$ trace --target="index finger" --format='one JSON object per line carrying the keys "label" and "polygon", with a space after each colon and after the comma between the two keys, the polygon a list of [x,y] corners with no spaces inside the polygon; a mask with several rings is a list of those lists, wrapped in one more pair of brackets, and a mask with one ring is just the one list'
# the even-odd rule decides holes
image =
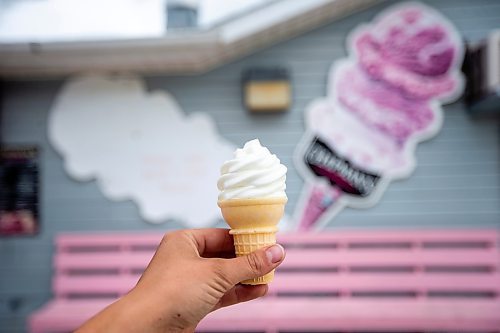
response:
{"label": "index finger", "polygon": [[205,255],[209,254],[212,255],[220,253],[234,252],[233,238],[229,233],[229,229],[217,228],[211,228],[207,229],[197,229],[189,230],[195,240],[200,255]]}

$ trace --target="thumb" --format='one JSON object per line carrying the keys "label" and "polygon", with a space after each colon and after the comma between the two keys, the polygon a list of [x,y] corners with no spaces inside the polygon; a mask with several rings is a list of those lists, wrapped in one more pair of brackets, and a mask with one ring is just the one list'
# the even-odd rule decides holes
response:
{"label": "thumb", "polygon": [[248,255],[227,260],[226,263],[226,273],[230,280],[236,284],[242,281],[259,277],[268,273],[281,264],[285,256],[285,250],[281,245],[277,244],[265,248],[259,249],[253,252]]}

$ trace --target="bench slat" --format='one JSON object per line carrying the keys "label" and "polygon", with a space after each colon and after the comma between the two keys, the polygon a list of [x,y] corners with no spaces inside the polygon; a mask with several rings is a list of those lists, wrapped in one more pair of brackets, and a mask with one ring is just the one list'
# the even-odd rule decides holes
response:
{"label": "bench slat", "polygon": [[369,301],[303,298],[292,301],[284,299],[261,300],[242,304],[211,313],[199,326],[200,330],[209,329],[234,331],[234,327],[243,327],[247,330],[270,330],[274,329],[287,330],[303,330],[307,331],[332,329],[339,330],[387,331],[402,330],[406,331],[443,331],[448,330],[455,331],[459,330],[463,331],[498,330],[500,326],[500,302],[480,301],[431,301],[421,302],[402,300],[381,300]]}
{"label": "bench slat", "polygon": [[[490,297],[496,293],[500,293],[500,274],[496,273],[490,274],[394,274],[367,273],[357,274],[333,273],[295,273],[291,274],[278,272],[270,288],[271,294],[276,293],[323,293],[340,292],[347,295],[353,292],[369,291],[388,292],[405,291],[419,293],[424,293],[428,291],[490,293]],[[129,275],[92,276],[67,276],[63,275],[55,278],[54,283],[54,290],[57,295],[77,294],[126,294],[137,282],[141,275]]]}
{"label": "bench slat", "polygon": [[[373,230],[368,233],[353,231],[337,231],[317,233],[307,233],[303,234],[293,233],[278,233],[278,240],[285,244],[292,244],[296,245],[305,244],[319,244],[323,243],[342,244],[363,242],[372,243],[404,243],[421,244],[425,242],[482,242],[492,244],[498,243],[499,235],[499,231],[490,229],[486,230],[465,229],[463,230],[438,230],[429,231],[415,230],[388,231],[386,230]],[[125,245],[129,246],[138,245],[158,245],[164,234],[152,233],[140,233],[136,234],[124,233],[98,233],[94,234],[64,233],[56,236],[56,244],[60,249],[75,246],[116,246]]]}
{"label": "bench slat", "polygon": [[421,244],[425,242],[481,242],[493,244],[498,243],[500,231],[492,229],[465,229],[445,230],[437,229],[435,230],[370,230],[369,232],[357,231],[335,231],[311,233],[284,233],[278,234],[278,239],[285,243],[298,244],[337,243],[343,244],[363,242],[370,243],[406,243]]}
{"label": "bench slat", "polygon": [[74,300],[55,299],[50,301],[41,309],[29,317],[28,326],[31,333],[66,332],[72,332],[84,322],[89,319],[117,299],[111,298],[108,299]]}
{"label": "bench slat", "polygon": [[[494,268],[499,265],[500,260],[495,249],[471,249],[467,250],[441,249],[424,250],[418,249],[358,249],[354,250],[344,249],[289,249],[287,253],[287,258],[281,267],[286,268],[298,267],[305,268],[319,267],[396,266],[420,267],[427,266],[469,266],[473,267],[482,266]],[[55,267],[59,270],[82,269],[125,269],[146,267],[153,255],[153,251],[125,252],[81,253],[59,253],[55,259]]]}
{"label": "bench slat", "polygon": [[[235,328],[244,327],[246,331],[255,330],[272,331],[277,329],[286,330],[303,330],[308,331],[323,330],[406,331],[479,331],[498,332],[500,325],[500,301],[435,301],[419,302],[402,300],[370,301],[302,298],[294,300],[267,299],[244,303],[213,312],[199,324],[198,330],[206,330],[235,332]],[[106,300],[58,300],[52,301],[30,318],[31,332],[70,331],[112,302],[113,298]]]}
{"label": "bench slat", "polygon": [[63,297],[70,294],[78,294],[83,295],[87,294],[94,295],[102,294],[107,295],[113,294],[122,295],[126,293],[134,287],[141,276],[134,274],[131,275],[124,274],[120,275],[98,276],[85,277],[87,276],[61,276],[55,277],[53,282],[54,286],[54,291],[57,296]]}
{"label": "bench slat", "polygon": [[349,293],[355,291],[413,291],[418,292],[437,291],[449,291],[460,292],[458,291],[500,293],[500,274],[393,274],[367,273],[356,274],[332,273],[299,273],[295,274],[276,274],[275,281],[271,284],[270,290],[274,292],[291,292],[295,291],[314,292],[329,292],[340,291],[344,293]]}
{"label": "bench slat", "polygon": [[292,249],[287,252],[286,266],[314,267],[323,266],[341,266],[345,267],[362,266],[401,266],[420,267],[428,265],[458,266],[489,266],[494,267],[498,266],[499,262],[496,250],[473,249],[469,250],[439,249],[426,250],[422,249],[359,249],[353,250],[345,249],[333,250],[315,249],[311,250],[297,249]]}
{"label": "bench slat", "polygon": [[136,233],[138,234],[126,233],[122,234],[118,233],[80,234],[76,233],[77,234],[61,234],[56,237],[55,242],[58,250],[65,250],[72,247],[78,247],[85,246],[83,247],[116,246],[139,246],[150,245],[157,246],[160,242],[164,234],[152,233]]}
{"label": "bench slat", "polygon": [[69,270],[73,270],[112,269],[124,270],[131,269],[144,269],[155,253],[147,251],[148,252],[139,252],[91,253],[59,253],[55,259],[55,267],[58,271]]}

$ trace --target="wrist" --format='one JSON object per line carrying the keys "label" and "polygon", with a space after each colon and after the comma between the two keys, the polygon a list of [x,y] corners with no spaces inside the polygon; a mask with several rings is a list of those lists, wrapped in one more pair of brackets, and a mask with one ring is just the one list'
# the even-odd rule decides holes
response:
{"label": "wrist", "polygon": [[74,333],[98,332],[115,333],[158,333],[171,332],[175,333],[194,332],[195,327],[191,327],[182,321],[182,317],[174,311],[168,308],[172,304],[167,300],[162,300],[154,299],[159,295],[149,295],[136,287],[127,294],[109,306],[87,322]]}
{"label": "wrist", "polygon": [[194,332],[195,326],[190,325],[176,307],[177,302],[175,300],[174,293],[167,290],[159,291],[158,289],[144,288],[140,286],[136,286],[126,295],[120,299],[120,306],[123,310],[124,316],[123,320],[129,322],[136,319],[140,322],[127,324],[136,326],[139,329],[132,332],[143,332],[158,333],[171,332],[175,333],[179,332]]}

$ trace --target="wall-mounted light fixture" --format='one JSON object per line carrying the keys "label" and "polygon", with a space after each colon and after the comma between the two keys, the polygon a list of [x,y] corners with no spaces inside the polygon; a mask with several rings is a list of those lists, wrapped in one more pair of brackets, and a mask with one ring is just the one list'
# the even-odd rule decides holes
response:
{"label": "wall-mounted light fixture", "polygon": [[243,96],[243,102],[246,108],[252,112],[282,112],[287,110],[291,103],[291,90],[289,74],[287,70],[283,68],[253,68],[246,70],[243,74],[242,82]]}
{"label": "wall-mounted light fixture", "polygon": [[500,30],[496,30],[491,32],[487,40],[474,45],[468,45],[466,52],[463,66],[463,70],[467,80],[465,94],[465,101],[471,114],[477,116],[493,116],[500,117]]}

